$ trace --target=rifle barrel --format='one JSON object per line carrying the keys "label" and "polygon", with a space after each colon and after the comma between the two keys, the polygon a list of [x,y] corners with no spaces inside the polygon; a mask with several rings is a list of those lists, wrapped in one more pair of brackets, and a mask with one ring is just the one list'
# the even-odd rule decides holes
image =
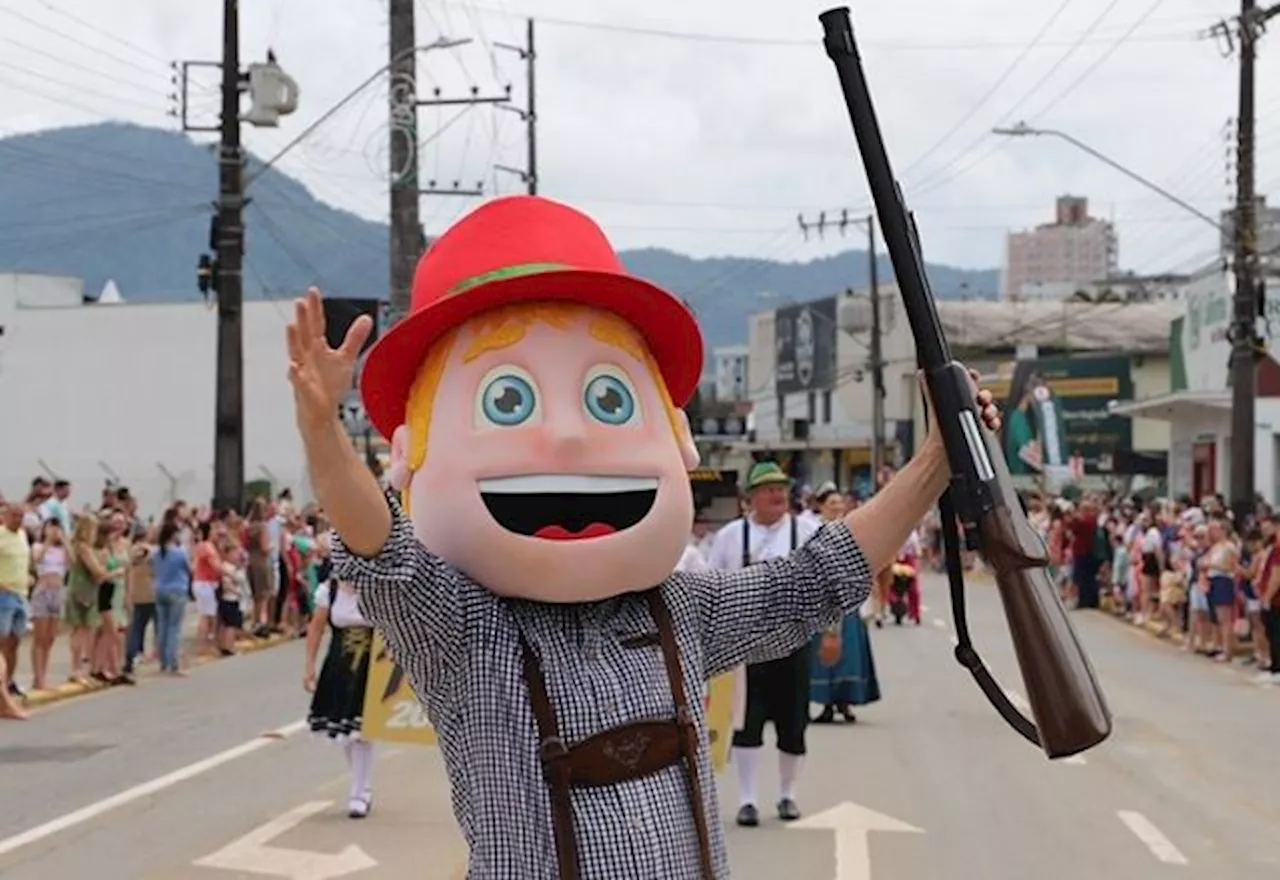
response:
{"label": "rifle barrel", "polygon": [[904,307],[916,341],[918,361],[923,368],[936,368],[953,360],[946,338],[936,331],[940,324],[924,267],[914,220],[908,211],[888,158],[853,33],[849,9],[841,6],[819,15],[824,31],[824,45],[828,55],[835,64],[885,243],[891,260]]}

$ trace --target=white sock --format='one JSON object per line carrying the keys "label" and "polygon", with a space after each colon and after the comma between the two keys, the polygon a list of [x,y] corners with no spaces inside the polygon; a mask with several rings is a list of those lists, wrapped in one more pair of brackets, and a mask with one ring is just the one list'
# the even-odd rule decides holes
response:
{"label": "white sock", "polygon": [[733,759],[738,779],[740,806],[757,805],[756,777],[761,748],[752,748],[734,747],[733,752]]}
{"label": "white sock", "polygon": [[343,749],[345,758],[348,764],[349,768],[352,766],[352,749],[353,741],[349,739],[343,742]]}
{"label": "white sock", "polygon": [[795,799],[795,787],[803,761],[803,757],[782,752],[779,752],[780,799]]}
{"label": "white sock", "polygon": [[373,744],[365,740],[355,740],[350,743],[350,749],[352,776],[350,794],[350,799],[367,799],[371,793],[371,778],[373,759]]}

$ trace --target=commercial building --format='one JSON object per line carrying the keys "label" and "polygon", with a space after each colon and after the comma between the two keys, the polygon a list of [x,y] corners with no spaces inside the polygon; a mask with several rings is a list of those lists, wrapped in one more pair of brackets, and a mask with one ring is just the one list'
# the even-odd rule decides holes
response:
{"label": "commercial building", "polygon": [[[1161,461],[1169,448],[1169,426],[1160,420],[1111,418],[1106,410],[1113,399],[1153,393],[1168,386],[1168,324],[1179,312],[1178,306],[1165,303],[995,302],[943,302],[938,303],[938,314],[956,357],[987,375],[987,381],[1003,398],[1014,384],[1017,364],[1041,361],[1038,373],[1064,402],[1068,451],[1086,452],[1086,474],[1099,480],[1126,475],[1124,471],[1151,465],[1116,456],[1116,449],[1140,450]],[[753,430],[747,447],[754,456],[777,458],[799,482],[814,485],[826,480],[864,491],[869,488],[872,436],[869,313],[866,297],[854,294],[757,313],[750,317],[748,361]],[[926,428],[917,386],[914,343],[894,290],[885,291],[882,310],[887,462],[897,464],[913,454]]]}
{"label": "commercial building", "polygon": [[749,348],[745,345],[717,346],[712,352],[712,375],[714,400],[722,402],[740,402],[749,399],[747,382],[748,378],[748,358]]}
{"label": "commercial building", "polygon": [[1068,195],[1057,198],[1054,221],[1026,231],[1010,233],[1006,239],[1005,257],[1001,279],[1001,299],[1018,300],[1042,298],[1062,299],[1079,289],[1114,275],[1118,265],[1118,241],[1114,225],[1108,221],[1089,216],[1087,199]]}
{"label": "commercial building", "polygon": [[[1159,392],[1114,406],[1113,413],[1138,418],[1165,420],[1170,429],[1169,490],[1171,494],[1198,497],[1229,490],[1231,466],[1231,392],[1229,388],[1230,330],[1234,279],[1222,260],[1196,273],[1181,314],[1170,322],[1170,384]],[[1256,379],[1256,409],[1254,431],[1255,490],[1273,504],[1280,500],[1280,366],[1271,349],[1259,361]],[[1280,302],[1269,300],[1264,318],[1259,323],[1259,333],[1272,345],[1280,336]]]}

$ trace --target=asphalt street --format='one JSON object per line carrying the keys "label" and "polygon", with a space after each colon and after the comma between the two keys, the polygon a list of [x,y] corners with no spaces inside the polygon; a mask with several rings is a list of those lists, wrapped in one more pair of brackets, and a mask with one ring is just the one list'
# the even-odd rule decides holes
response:
{"label": "asphalt street", "polygon": [[[860,710],[857,725],[810,728],[810,755],[799,793],[806,820],[786,827],[770,816],[759,829],[727,831],[735,879],[961,880],[1069,880],[1096,876],[1144,879],[1271,880],[1280,875],[1280,745],[1280,689],[1255,686],[1247,673],[1202,662],[1095,612],[1074,616],[1117,716],[1114,738],[1078,761],[1050,763],[1006,728],[953,658],[944,584],[935,578],[926,585],[924,626],[872,631],[884,700]],[[292,644],[199,668],[183,681],[148,681],[136,689],[117,689],[41,709],[30,722],[0,725],[0,875],[7,880],[45,880],[89,876],[99,880],[215,880],[272,876],[300,878],[454,878],[466,862],[435,749],[381,747],[374,775],[375,813],[362,823],[345,818],[346,768],[340,751],[298,731],[306,700],[300,684],[302,645]],[[975,643],[1016,700],[1021,686],[994,589],[975,585],[970,606]],[[737,807],[732,768],[719,781],[726,822]],[[776,789],[769,760],[761,794],[771,802]]]}

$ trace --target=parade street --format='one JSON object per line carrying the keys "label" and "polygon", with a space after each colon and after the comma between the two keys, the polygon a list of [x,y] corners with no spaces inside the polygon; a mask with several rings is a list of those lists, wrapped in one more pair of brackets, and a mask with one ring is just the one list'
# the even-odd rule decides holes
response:
{"label": "parade street", "polygon": [[[772,759],[762,770],[762,826],[750,831],[728,828],[735,879],[930,880],[941,877],[990,880],[1073,880],[1090,877],[1262,880],[1280,875],[1280,789],[1274,784],[1280,716],[1280,689],[1255,686],[1249,673],[1204,663],[1098,613],[1073,615],[1116,714],[1113,740],[1084,757],[1051,764],[1004,725],[953,658],[944,581],[932,576],[926,584],[924,626],[872,630],[884,701],[861,709],[857,726],[811,727],[809,760],[798,793],[806,819],[787,828],[772,818]],[[299,643],[196,669],[186,683],[149,681],[135,690],[118,689],[43,709],[30,722],[0,727],[4,796],[0,798],[0,873],[6,880],[93,877],[97,880],[231,880],[236,877],[331,878],[449,878],[462,875],[464,856],[435,749],[382,747],[374,770],[374,813],[364,822],[345,818],[346,768],[340,751],[300,731],[302,647]],[[974,639],[997,675],[1015,694],[1020,687],[994,588],[982,584],[971,589]],[[737,806],[731,770],[720,779],[722,811],[729,822]]]}

